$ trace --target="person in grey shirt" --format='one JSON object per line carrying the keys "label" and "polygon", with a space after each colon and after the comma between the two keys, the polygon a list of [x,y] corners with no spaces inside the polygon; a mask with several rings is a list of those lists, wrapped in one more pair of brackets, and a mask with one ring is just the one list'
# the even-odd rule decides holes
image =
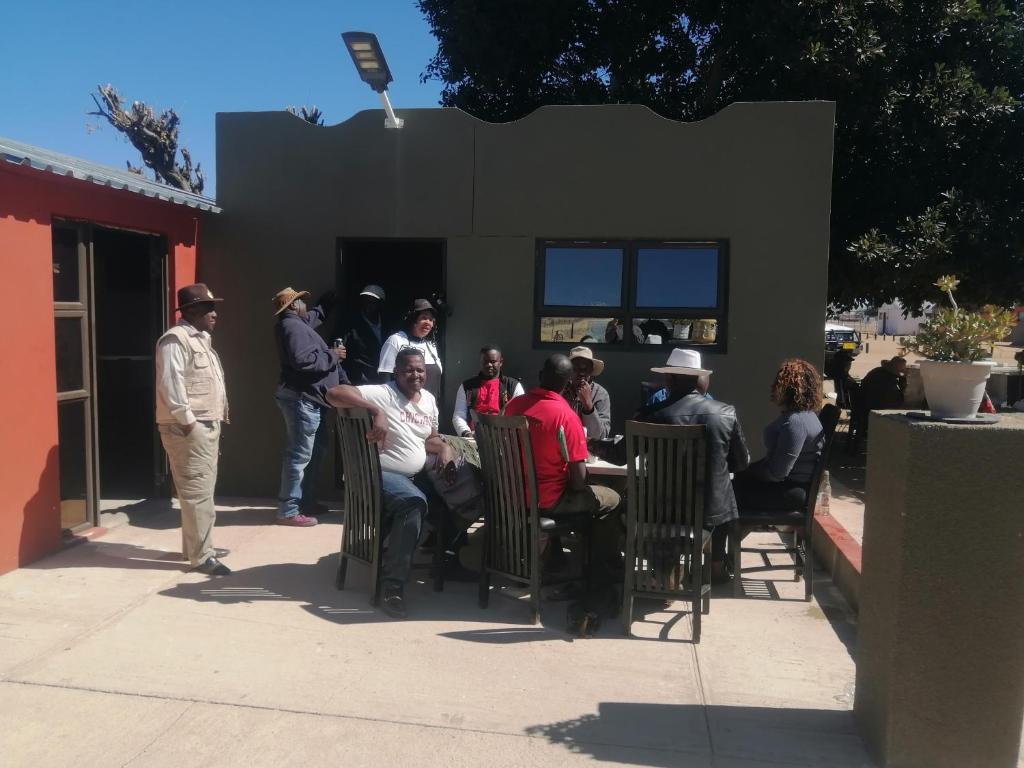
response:
{"label": "person in grey shirt", "polygon": [[764,441],[767,453],[765,457],[755,462],[745,471],[736,475],[733,484],[741,516],[747,510],[770,511],[801,510],[805,504],[812,475],[824,444],[824,429],[817,415],[822,403],[822,386],[820,374],[810,363],[799,359],[785,360],[777,373],[772,388],[772,400],[783,412],[764,429]]}
{"label": "person in grey shirt", "polygon": [[576,346],[571,349],[568,356],[573,366],[573,375],[567,387],[566,398],[579,416],[585,429],[588,441],[600,440],[611,436],[611,417],[610,398],[606,389],[593,380],[604,371],[604,362],[594,357],[593,352],[586,346]]}

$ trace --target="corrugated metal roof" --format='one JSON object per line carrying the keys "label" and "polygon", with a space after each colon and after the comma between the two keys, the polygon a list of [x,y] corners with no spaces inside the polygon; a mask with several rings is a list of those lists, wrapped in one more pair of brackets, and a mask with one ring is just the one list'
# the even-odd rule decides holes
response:
{"label": "corrugated metal roof", "polygon": [[214,200],[153,181],[141,175],[90,162],[82,159],[0,137],[0,159],[13,164],[51,172],[60,176],[68,176],[115,189],[122,189],[151,198],[167,201],[204,211],[220,213]]}

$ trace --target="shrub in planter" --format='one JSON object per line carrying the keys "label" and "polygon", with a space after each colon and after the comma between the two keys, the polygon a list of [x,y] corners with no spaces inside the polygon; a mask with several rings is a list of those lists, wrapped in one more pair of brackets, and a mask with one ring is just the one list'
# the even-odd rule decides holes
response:
{"label": "shrub in planter", "polygon": [[986,381],[989,377],[992,363],[986,360],[991,357],[994,342],[1003,340],[1009,333],[1014,323],[1014,315],[1008,311],[988,304],[977,311],[968,311],[958,306],[953,296],[959,281],[953,276],[942,276],[935,284],[949,297],[950,307],[940,309],[922,325],[916,338],[907,341],[906,348],[927,358],[920,364],[925,393],[933,415],[940,418],[969,418],[976,414],[984,393]]}

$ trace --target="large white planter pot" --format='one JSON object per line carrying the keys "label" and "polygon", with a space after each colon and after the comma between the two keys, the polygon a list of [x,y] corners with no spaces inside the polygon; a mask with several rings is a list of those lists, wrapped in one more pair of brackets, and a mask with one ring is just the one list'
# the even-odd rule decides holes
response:
{"label": "large white planter pot", "polygon": [[990,376],[993,362],[953,362],[921,360],[920,367],[925,393],[932,416],[939,418],[973,418],[977,413],[985,392],[985,384]]}

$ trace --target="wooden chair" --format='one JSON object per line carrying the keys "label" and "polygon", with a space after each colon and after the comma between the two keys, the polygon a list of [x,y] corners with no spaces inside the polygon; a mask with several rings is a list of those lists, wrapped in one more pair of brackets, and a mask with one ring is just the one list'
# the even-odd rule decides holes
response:
{"label": "wooden chair", "polygon": [[[836,406],[829,404],[823,407],[819,416],[824,432],[824,442],[821,454],[813,470],[805,504],[802,508],[789,511],[763,510],[740,508],[738,519],[730,526],[730,550],[733,562],[733,588],[735,597],[743,597],[742,572],[742,555],[744,551],[760,553],[767,564],[747,571],[773,570],[777,567],[767,563],[767,554],[786,552],[793,557],[794,580],[798,580],[802,576],[805,583],[805,600],[810,602],[813,591],[813,518],[821,482],[828,463],[840,412]],[[768,549],[760,548],[742,549],[742,539],[752,531],[777,531],[779,527],[792,527],[794,531],[793,545]]]}
{"label": "wooden chair", "polygon": [[703,529],[705,484],[707,469],[705,427],[701,425],[659,425],[630,421],[626,425],[627,477],[626,490],[627,500],[625,569],[622,616],[626,634],[631,634],[634,598],[687,599],[692,603],[693,643],[700,643],[701,615],[710,611],[710,534]]}
{"label": "wooden chair", "polygon": [[379,599],[380,575],[384,536],[381,529],[383,511],[381,471],[377,446],[366,439],[372,424],[372,418],[366,409],[337,409],[337,422],[339,443],[345,475],[345,517],[336,582],[338,590],[344,589],[348,560],[352,558],[369,566],[371,605],[377,605]]}
{"label": "wooden chair", "polygon": [[[389,525],[384,521],[380,459],[376,445],[367,441],[367,434],[372,425],[372,418],[366,409],[337,409],[338,442],[345,476],[345,519],[336,584],[339,590],[344,589],[348,559],[352,558],[366,564],[370,570],[371,604],[376,605],[379,599],[380,568],[382,563],[383,543],[387,536]],[[430,569],[435,591],[442,591],[444,580],[444,515],[442,514]],[[422,564],[413,567],[423,568]]]}
{"label": "wooden chair", "polygon": [[539,533],[562,534],[575,530],[584,533],[584,576],[589,575],[589,515],[555,519],[541,516],[537,505],[538,493],[527,419],[523,416],[480,415],[476,436],[484,482],[484,544],[479,587],[479,606],[486,609],[489,601],[491,576],[496,575],[528,588],[532,624],[539,621],[542,570]]}

